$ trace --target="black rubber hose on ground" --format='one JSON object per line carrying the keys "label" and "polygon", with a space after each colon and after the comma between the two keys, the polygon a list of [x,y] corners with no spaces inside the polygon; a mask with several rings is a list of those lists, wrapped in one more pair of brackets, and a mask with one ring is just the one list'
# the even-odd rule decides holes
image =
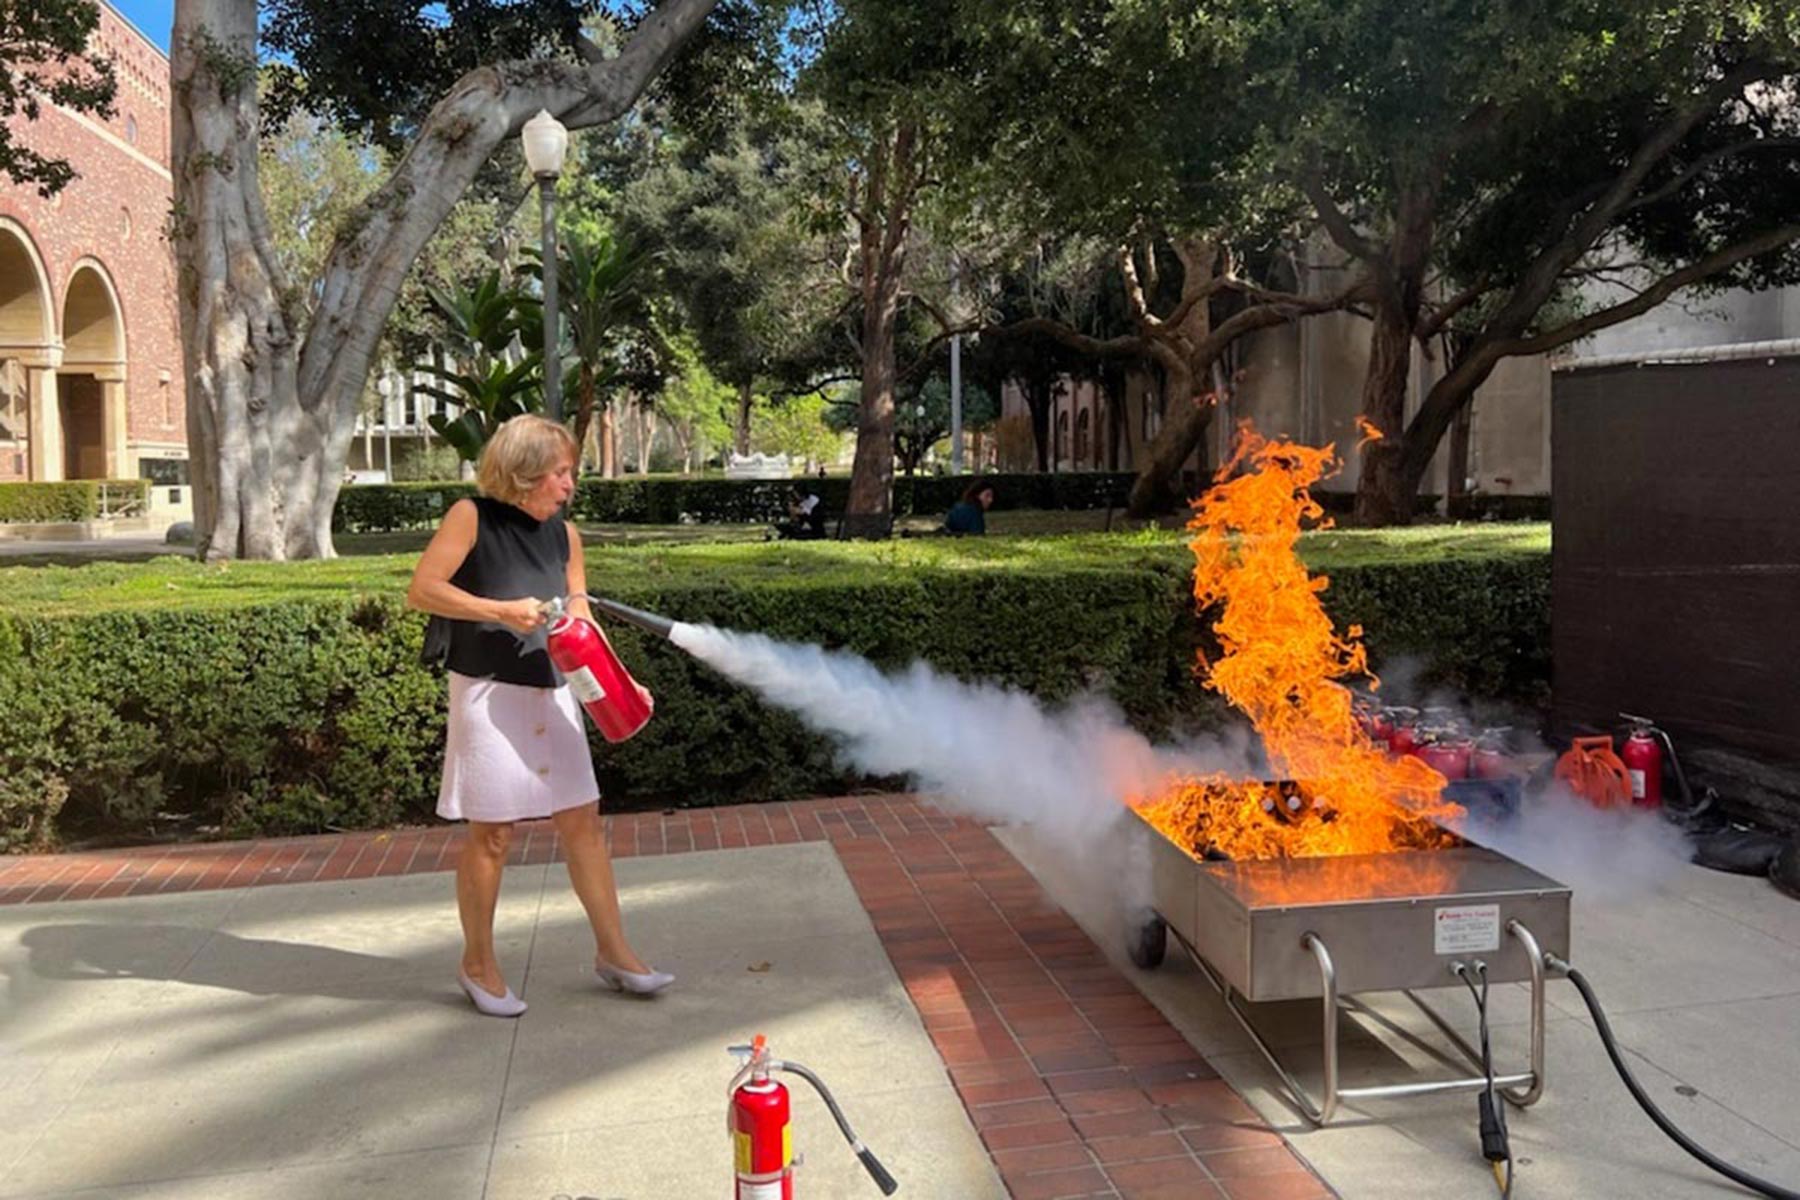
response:
{"label": "black rubber hose on ground", "polygon": [[1717,1157],[1696,1143],[1678,1128],[1654,1103],[1636,1079],[1623,1059],[1606,1016],[1585,977],[1564,961],[1547,955],[1546,962],[1564,973],[1577,988],[1594,1020],[1596,1028],[1613,1065],[1633,1097],[1658,1128],[1690,1155],[1711,1169],[1747,1189],[1774,1200],[1800,1200],[1800,1193],[1761,1179]]}

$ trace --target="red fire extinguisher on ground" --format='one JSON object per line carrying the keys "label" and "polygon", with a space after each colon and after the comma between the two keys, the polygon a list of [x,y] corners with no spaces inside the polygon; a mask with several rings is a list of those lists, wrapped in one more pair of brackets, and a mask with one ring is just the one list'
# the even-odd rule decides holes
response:
{"label": "red fire extinguisher on ground", "polygon": [[1391,720],[1389,743],[1390,754],[1396,758],[1415,754],[1421,742],[1417,724],[1418,710],[1410,707],[1396,706],[1389,709]]}
{"label": "red fire extinguisher on ground", "polygon": [[1632,803],[1640,807],[1660,809],[1663,803],[1662,786],[1662,764],[1663,750],[1657,739],[1661,732],[1648,718],[1621,713],[1621,717],[1632,723],[1632,727],[1619,752],[1619,758],[1624,764],[1629,777]]}
{"label": "red fire extinguisher on ground", "polygon": [[1437,730],[1415,750],[1415,755],[1450,781],[1469,778],[1473,746],[1467,739],[1459,737],[1452,731]]}
{"label": "red fire extinguisher on ground", "polygon": [[547,639],[550,658],[603,736],[610,742],[622,742],[639,732],[650,719],[653,704],[616,656],[596,625],[568,612],[565,599],[553,598],[542,605],[549,622]]}
{"label": "red fire extinguisher on ground", "polygon": [[734,1200],[795,1200],[789,1090],[771,1076],[782,1071],[798,1075],[816,1088],[851,1147],[884,1196],[895,1194],[899,1185],[866,1147],[856,1137],[833,1096],[815,1073],[800,1064],[771,1058],[765,1037],[758,1033],[752,1043],[728,1048],[743,1061],[729,1086],[728,1130],[733,1143],[735,1166]]}
{"label": "red fire extinguisher on ground", "polygon": [[1496,779],[1503,778],[1513,773],[1513,766],[1506,750],[1506,736],[1510,731],[1510,727],[1492,727],[1484,730],[1476,742],[1471,758],[1470,769],[1471,777],[1481,779]]}

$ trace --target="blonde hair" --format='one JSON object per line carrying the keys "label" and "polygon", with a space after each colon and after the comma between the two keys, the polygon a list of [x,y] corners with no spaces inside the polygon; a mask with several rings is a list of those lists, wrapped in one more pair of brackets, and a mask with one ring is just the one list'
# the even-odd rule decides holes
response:
{"label": "blonde hair", "polygon": [[521,502],[541,480],[566,462],[573,466],[578,460],[578,447],[572,434],[561,424],[537,415],[524,414],[512,418],[503,423],[485,445],[477,466],[477,486],[483,495],[515,505]]}

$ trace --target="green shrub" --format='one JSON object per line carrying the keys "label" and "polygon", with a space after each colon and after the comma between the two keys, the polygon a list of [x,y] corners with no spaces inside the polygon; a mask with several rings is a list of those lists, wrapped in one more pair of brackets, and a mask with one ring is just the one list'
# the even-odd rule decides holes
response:
{"label": "green shrub", "polygon": [[[849,478],[837,477],[784,480],[731,480],[699,477],[583,478],[570,509],[578,522],[608,524],[756,524],[785,519],[790,489],[797,486],[816,492],[830,515],[842,514],[848,499]],[[472,483],[356,485],[343,488],[334,514],[334,531],[383,532],[431,527],[454,500],[475,493]],[[1127,473],[1088,473],[992,475],[980,477],[995,486],[995,508],[1079,510],[1123,506],[1134,477]],[[897,516],[947,512],[975,477],[902,476],[895,479],[894,504]]]}
{"label": "green shrub", "polygon": [[0,523],[56,523],[86,521],[104,515],[103,497],[115,505],[123,501],[134,501],[140,511],[148,496],[149,483],[145,480],[76,480],[57,482],[16,482],[0,483]]}
{"label": "green shrub", "polygon": [[333,532],[383,532],[434,527],[455,500],[476,495],[474,483],[443,481],[412,483],[344,486],[341,490],[333,514]]}
{"label": "green shrub", "polygon": [[[180,811],[236,834],[306,832],[430,819],[440,771],[445,681],[417,663],[424,621],[399,600],[410,558],[214,567],[171,559],[145,565],[6,571],[0,584],[20,599],[0,615],[0,843],[12,850],[137,828],[155,811]],[[615,598],[674,617],[847,649],[890,669],[921,659],[954,676],[1012,686],[1053,702],[1093,689],[1112,696],[1135,726],[1155,736],[1216,726],[1226,714],[1192,678],[1204,626],[1189,613],[1186,551],[1174,540],[1075,538],[981,545],[747,546],[593,553],[589,579]],[[1424,682],[1530,704],[1547,688],[1549,557],[1540,551],[1392,562],[1393,547],[1441,545],[1440,539],[1345,538],[1365,558],[1389,545],[1390,560],[1335,566],[1325,602],[1340,622],[1362,621],[1377,661],[1407,656],[1425,665]],[[665,643],[625,627],[613,631],[621,655],[658,697],[657,719],[621,747],[594,741],[601,782],[611,808],[751,801],[837,791],[854,785],[826,740]]]}

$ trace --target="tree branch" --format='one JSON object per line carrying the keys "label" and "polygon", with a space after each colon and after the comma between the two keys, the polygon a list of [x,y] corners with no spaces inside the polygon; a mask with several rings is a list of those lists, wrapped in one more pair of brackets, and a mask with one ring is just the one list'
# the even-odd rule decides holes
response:
{"label": "tree branch", "polygon": [[1719,148],[1700,157],[1691,166],[1657,189],[1630,202],[1620,212],[1628,212],[1649,206],[1680,192],[1686,185],[1708,168],[1725,159],[1750,150],[1771,149],[1792,149],[1800,146],[1800,138],[1754,138]]}
{"label": "tree branch", "polygon": [[1457,314],[1491,290],[1484,278],[1473,283],[1427,316],[1423,312],[1414,334],[1417,341],[1425,343],[1442,331]]}
{"label": "tree branch", "polygon": [[586,62],[592,64],[601,63],[606,61],[605,51],[585,34],[577,32],[574,43],[577,54]]}
{"label": "tree branch", "polygon": [[1642,314],[1661,303],[1676,291],[1724,272],[1743,261],[1774,250],[1800,239],[1800,224],[1790,224],[1716,252],[1657,281],[1627,301],[1595,312],[1535,337],[1506,340],[1496,343],[1499,357],[1543,353],[1579,339],[1594,331]]}
{"label": "tree branch", "polygon": [[1652,169],[1724,100],[1758,79],[1780,73],[1778,68],[1765,63],[1748,63],[1739,65],[1703,92],[1691,105],[1677,113],[1639,146],[1629,162],[1561,239],[1538,254],[1490,326],[1505,334],[1523,329],[1551,295],[1564,272],[1592,248],[1630,200]]}
{"label": "tree branch", "polygon": [[1382,252],[1357,232],[1349,218],[1337,205],[1328,192],[1318,171],[1313,169],[1303,173],[1302,186],[1327,232],[1340,247],[1357,259],[1373,264],[1385,261]]}

